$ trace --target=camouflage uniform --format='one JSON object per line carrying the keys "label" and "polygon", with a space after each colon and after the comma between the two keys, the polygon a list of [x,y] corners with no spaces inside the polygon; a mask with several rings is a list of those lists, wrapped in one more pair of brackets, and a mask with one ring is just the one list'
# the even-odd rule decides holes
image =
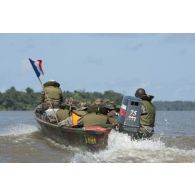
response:
{"label": "camouflage uniform", "polygon": [[60,84],[55,81],[50,81],[46,82],[43,86],[43,90],[42,94],[41,101],[46,108],[51,107],[51,104],[53,108],[58,108],[61,104],[63,102],[63,98],[61,89],[60,88]]}
{"label": "camouflage uniform", "polygon": [[57,117],[59,122],[60,122],[67,118],[68,116],[69,118],[69,110],[65,109],[58,109],[57,113],[56,111],[56,115]]}
{"label": "camouflage uniform", "polygon": [[107,115],[92,113],[88,113],[90,114],[86,114],[82,119],[82,123],[83,121],[84,126],[97,126],[95,125],[102,126],[111,126],[114,121],[114,119],[110,117],[107,116]]}
{"label": "camouflage uniform", "polygon": [[109,111],[109,109],[104,105],[101,104],[103,103],[97,104],[97,100],[96,99],[96,104],[89,107],[88,110],[89,113],[85,115],[82,119],[84,126],[96,126],[96,125],[104,127],[110,126],[114,123],[114,119],[113,117],[108,115]]}
{"label": "camouflage uniform", "polygon": [[[140,97],[142,100],[141,114],[140,123],[141,126],[137,133],[133,136],[135,139],[144,138],[148,138],[152,136],[154,132],[155,118],[156,113],[155,108],[151,101],[152,101],[153,97],[154,96],[147,95],[144,89],[144,94],[141,96]],[[142,87],[141,90],[143,90]],[[137,97],[139,97],[138,95]]]}
{"label": "camouflage uniform", "polygon": [[61,119],[59,125],[62,126],[76,127],[80,128],[78,127],[83,127],[83,122],[81,120],[84,115],[86,115],[86,112],[85,111],[77,110],[72,110],[70,113],[70,110],[64,109],[66,110],[60,109],[59,109],[57,113],[57,117]]}

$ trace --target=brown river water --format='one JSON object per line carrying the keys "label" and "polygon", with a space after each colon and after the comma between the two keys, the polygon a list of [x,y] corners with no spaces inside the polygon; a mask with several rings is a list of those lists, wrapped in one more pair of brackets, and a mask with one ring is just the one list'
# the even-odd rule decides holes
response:
{"label": "brown river water", "polygon": [[112,130],[109,136],[107,149],[97,152],[93,152],[85,151],[77,147],[67,146],[59,144],[43,135],[37,125],[32,112],[20,111],[12,111],[4,112],[0,112],[0,162],[3,163],[69,163],[133,163],[165,163],[172,162],[176,163],[191,162],[195,162],[195,111],[158,111],[156,120],[155,133],[151,140],[132,141],[128,135]]}

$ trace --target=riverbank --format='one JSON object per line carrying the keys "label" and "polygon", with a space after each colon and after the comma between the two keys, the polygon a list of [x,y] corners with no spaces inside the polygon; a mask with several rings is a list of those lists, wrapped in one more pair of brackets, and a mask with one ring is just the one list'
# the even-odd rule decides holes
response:
{"label": "riverbank", "polygon": [[[18,110],[27,111],[31,111],[40,103],[41,97],[41,92],[34,92],[34,90],[28,87],[27,87],[25,91],[18,91],[14,88],[16,87],[11,87],[11,88],[2,93],[0,91],[0,111],[20,111]],[[88,92],[84,90],[80,90],[76,91],[76,90],[72,92],[68,91],[64,91],[63,93],[63,97],[66,98],[72,98],[77,101],[85,103],[90,103],[94,102],[97,98],[107,99],[114,103],[116,105],[120,105],[123,97],[123,94],[110,90],[109,90],[102,92]],[[163,111],[195,111],[195,101],[183,101],[177,100],[175,101],[153,101],[154,104],[156,108],[156,110]]]}

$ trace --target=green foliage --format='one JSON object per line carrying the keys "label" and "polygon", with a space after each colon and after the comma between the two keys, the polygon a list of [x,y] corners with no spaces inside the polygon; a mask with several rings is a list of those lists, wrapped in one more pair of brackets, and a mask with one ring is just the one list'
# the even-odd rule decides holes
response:
{"label": "green foliage", "polygon": [[123,95],[119,93],[115,92],[111,90],[107,90],[109,91],[105,91],[104,94],[104,98],[108,99],[112,101],[117,105],[120,105],[123,97]]}
{"label": "green foliage", "polygon": [[0,110],[33,110],[40,102],[40,93],[34,93],[33,89],[29,88],[26,89],[26,92],[18,91],[14,88],[16,87],[12,87],[9,89],[5,91],[7,92],[3,93],[0,93]]}
{"label": "green foliage", "polygon": [[[34,92],[34,90],[30,88],[31,87],[26,88],[25,92],[16,90],[15,87],[11,87],[11,88],[7,90],[3,93],[0,92],[0,110],[32,110],[40,103],[41,93],[39,92]],[[113,90],[108,90],[103,93],[97,92],[87,92],[84,90],[77,90],[73,92],[67,91],[63,92],[64,99],[72,97],[75,100],[87,103],[91,103],[94,102],[97,98],[108,99],[111,101],[116,105],[120,105],[122,100],[123,95],[119,93],[112,91]],[[195,102],[193,101],[171,101],[173,102],[165,101],[154,101],[154,104],[157,110],[195,110]]]}

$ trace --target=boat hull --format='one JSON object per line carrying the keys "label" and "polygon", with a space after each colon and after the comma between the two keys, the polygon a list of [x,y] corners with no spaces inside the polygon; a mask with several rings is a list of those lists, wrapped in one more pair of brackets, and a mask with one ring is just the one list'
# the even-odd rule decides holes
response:
{"label": "boat hull", "polygon": [[83,149],[88,149],[94,151],[107,148],[106,147],[108,142],[108,135],[111,130],[111,128],[104,128],[106,129],[102,131],[96,130],[89,130],[91,129],[86,130],[81,128],[72,128],[63,126],[61,127],[56,124],[52,124],[43,120],[36,116],[36,120],[40,126],[42,131],[44,134],[58,143],[68,146],[70,145],[79,147]]}

